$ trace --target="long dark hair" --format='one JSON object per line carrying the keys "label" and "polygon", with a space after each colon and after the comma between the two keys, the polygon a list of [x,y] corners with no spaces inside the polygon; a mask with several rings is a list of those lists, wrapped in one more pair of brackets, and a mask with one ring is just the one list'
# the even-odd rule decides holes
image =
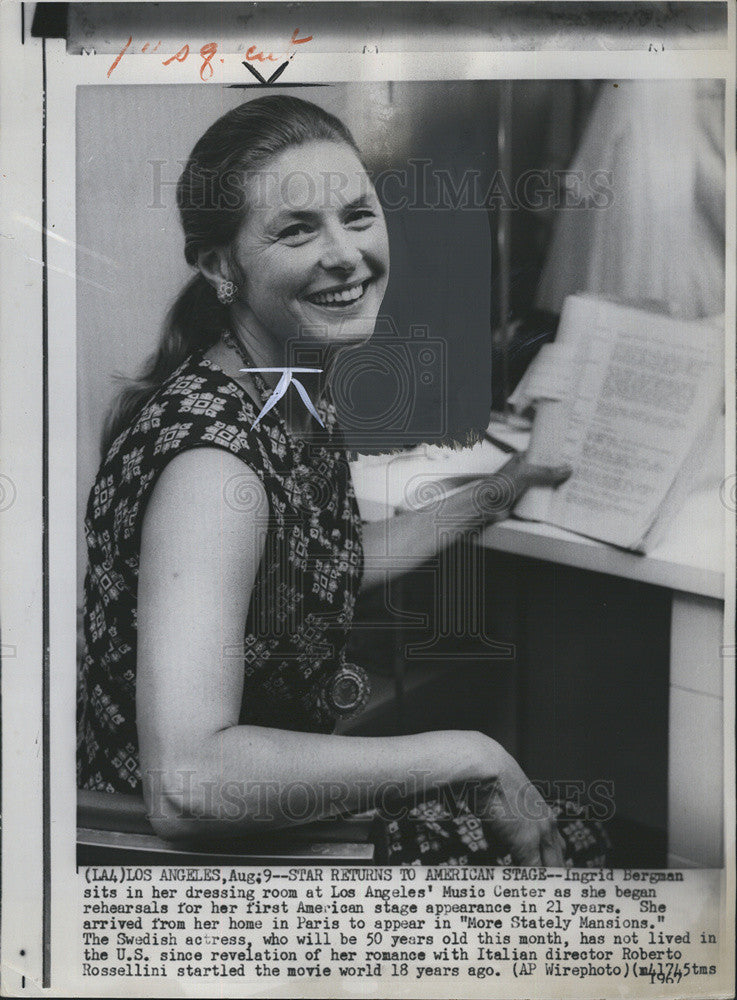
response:
{"label": "long dark hair", "polygon": [[[360,153],[350,132],[338,119],[315,104],[285,95],[270,95],[246,102],[228,112],[215,122],[196,143],[177,185],[176,197],[185,239],[184,255],[188,263],[196,267],[200,251],[231,245],[239,230],[248,207],[246,197],[246,180],[249,173],[263,167],[267,160],[288,148],[314,141],[334,141],[348,144],[360,158]],[[138,377],[127,382],[109,412],[102,437],[103,458],[112,443],[168,377],[193,351],[204,351],[217,342],[222,331],[228,324],[228,307],[222,305],[210,284],[199,271],[180,293],[167,314],[158,348],[148,359]]]}

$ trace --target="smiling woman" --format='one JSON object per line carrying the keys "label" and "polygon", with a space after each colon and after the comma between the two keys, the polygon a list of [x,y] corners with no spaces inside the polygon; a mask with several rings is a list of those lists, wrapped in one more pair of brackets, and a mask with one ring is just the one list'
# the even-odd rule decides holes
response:
{"label": "smiling woman", "polygon": [[[516,763],[495,741],[476,732],[443,731],[388,738],[335,736],[336,723],[361,711],[370,693],[366,672],[345,658],[358,591],[433,557],[439,544],[431,510],[404,515],[385,525],[362,525],[329,387],[335,356],[371,337],[387,282],[390,256],[383,214],[355,144],[345,125],[316,105],[280,94],[250,101],[225,114],[198,140],[176,188],[188,262],[197,272],[169,313],[159,348],[140,377],[123,392],[109,419],[100,468],[89,499],[86,518],[85,645],[80,682],[78,771],[81,788],[143,795],[152,825],[165,838],[212,838],[386,806],[387,788],[405,801],[420,834],[414,854],[400,845],[392,860],[492,861],[508,852],[517,863],[559,865],[564,860],[553,814]],[[534,468],[518,455],[503,470],[496,488],[509,500],[506,510],[478,510],[474,483],[452,495],[443,509],[455,528],[441,533],[446,546],[479,521],[503,517],[530,484],[562,482],[567,470]],[[267,407],[278,373],[249,371],[287,368],[295,341],[318,345],[327,363],[305,385],[319,417],[285,399]],[[375,569],[388,546],[393,565]],[[446,840],[435,836],[445,822]]]}

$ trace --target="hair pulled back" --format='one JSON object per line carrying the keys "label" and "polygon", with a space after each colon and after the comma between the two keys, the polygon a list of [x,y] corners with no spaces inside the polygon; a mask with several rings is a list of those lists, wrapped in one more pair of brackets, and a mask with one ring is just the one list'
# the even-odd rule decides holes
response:
{"label": "hair pulled back", "polygon": [[[201,251],[232,245],[247,211],[247,179],[249,174],[263,168],[270,159],[289,148],[315,141],[331,141],[348,144],[360,158],[360,153],[350,132],[340,120],[313,103],[285,95],[270,95],[243,103],[218,119],[198,140],[178,181],[176,195],[184,237],[184,255],[188,264],[196,267]],[[228,323],[228,307],[221,304],[211,285],[199,271],[182,290],[167,313],[158,347],[147,361],[138,377],[129,381],[120,393],[107,418],[102,443],[103,458],[112,443],[167,378],[195,351],[205,351],[215,343]]]}

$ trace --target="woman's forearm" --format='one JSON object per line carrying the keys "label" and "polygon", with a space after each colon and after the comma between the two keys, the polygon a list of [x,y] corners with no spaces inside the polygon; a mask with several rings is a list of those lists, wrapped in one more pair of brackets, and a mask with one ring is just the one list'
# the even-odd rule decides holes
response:
{"label": "woman's forearm", "polygon": [[396,737],[348,737],[294,732],[251,726],[233,726],[199,740],[195,748],[174,767],[144,773],[147,806],[152,825],[162,837],[171,838],[229,835],[262,829],[274,829],[421,798],[439,787],[493,779],[504,765],[507,756],[500,746],[481,734],[467,731],[443,731]]}
{"label": "woman's forearm", "polygon": [[570,466],[551,467],[530,465],[524,454],[516,454],[497,472],[471,481],[468,485],[424,510],[405,513],[389,519],[364,525],[363,539],[365,560],[362,588],[367,589],[388,581],[415,568],[445,549],[475,525],[480,526],[498,521],[508,516],[516,503],[531,485],[558,487],[571,474]]}
{"label": "woman's forearm", "polygon": [[[385,520],[367,523],[363,525],[364,571],[361,589],[368,589],[390,581],[419,566],[448,547],[481,520],[483,496],[480,492],[480,481],[475,481],[428,509],[403,513]],[[493,520],[493,511],[487,511],[485,521]]]}

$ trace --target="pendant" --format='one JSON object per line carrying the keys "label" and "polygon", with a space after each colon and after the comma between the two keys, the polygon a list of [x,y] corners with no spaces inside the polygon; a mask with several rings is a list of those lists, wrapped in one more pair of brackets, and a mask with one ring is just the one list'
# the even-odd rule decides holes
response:
{"label": "pendant", "polygon": [[359,714],[364,708],[370,695],[371,688],[368,676],[365,669],[349,662],[343,662],[339,669],[327,680],[324,691],[326,702],[332,714],[342,719],[349,719]]}

